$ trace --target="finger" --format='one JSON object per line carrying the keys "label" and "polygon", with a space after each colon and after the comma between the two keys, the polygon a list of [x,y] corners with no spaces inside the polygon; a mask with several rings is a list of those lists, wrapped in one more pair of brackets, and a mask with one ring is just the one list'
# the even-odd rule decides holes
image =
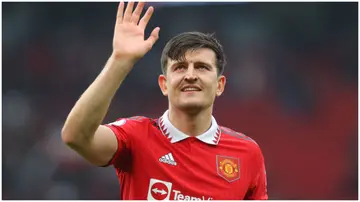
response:
{"label": "finger", "polygon": [[129,2],[128,1],[127,6],[125,10],[125,13],[123,18],[123,22],[130,22],[133,10],[133,8],[134,2]]}
{"label": "finger", "polygon": [[145,2],[144,4],[144,2],[139,2],[136,7],[134,13],[132,15],[131,22],[135,24],[138,24],[140,16],[144,7]]}
{"label": "finger", "polygon": [[151,5],[147,10],[143,17],[142,18],[139,23],[139,26],[143,28],[144,30],[146,27],[146,26],[148,23],[154,11],[154,9]]}
{"label": "finger", "polygon": [[150,50],[151,48],[155,43],[158,39],[159,38],[159,34],[160,28],[158,27],[156,27],[151,33],[147,40],[145,41],[148,43],[149,47]]}
{"label": "finger", "polygon": [[123,17],[124,3],[125,2],[121,1],[118,6],[117,16],[116,23],[118,24],[122,23]]}

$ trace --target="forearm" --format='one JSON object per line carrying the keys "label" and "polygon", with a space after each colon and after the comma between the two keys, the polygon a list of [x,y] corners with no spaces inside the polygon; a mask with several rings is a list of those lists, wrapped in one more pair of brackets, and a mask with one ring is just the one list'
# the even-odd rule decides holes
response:
{"label": "forearm", "polygon": [[95,80],[82,95],[73,108],[68,116],[63,128],[62,133],[63,140],[68,143],[82,143],[91,140],[95,132],[103,120],[108,110],[110,104],[117,90],[133,66],[135,64],[129,60],[123,59],[115,59],[115,57],[111,56],[102,71]]}

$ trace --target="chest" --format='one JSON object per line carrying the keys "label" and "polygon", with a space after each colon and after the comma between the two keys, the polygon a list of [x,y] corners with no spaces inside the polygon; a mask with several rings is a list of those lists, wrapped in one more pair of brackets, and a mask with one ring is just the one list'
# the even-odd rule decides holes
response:
{"label": "chest", "polygon": [[133,152],[133,163],[137,165],[133,167],[131,177],[136,178],[133,182],[146,182],[142,189],[141,193],[146,194],[147,199],[167,200],[192,200],[243,199],[253,179],[253,168],[250,156],[246,149],[239,147],[230,147],[220,144],[216,146],[207,144],[200,141],[195,138],[190,138],[173,144],[167,141],[155,138],[136,146],[142,150],[138,152]]}

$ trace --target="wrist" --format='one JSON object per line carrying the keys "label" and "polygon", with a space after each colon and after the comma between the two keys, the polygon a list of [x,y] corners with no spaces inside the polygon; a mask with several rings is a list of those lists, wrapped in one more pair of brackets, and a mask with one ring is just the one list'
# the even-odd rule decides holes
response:
{"label": "wrist", "polygon": [[115,75],[119,75],[121,77],[122,74],[126,74],[129,73],[135,64],[135,61],[129,58],[125,57],[120,57],[113,54],[111,54],[103,70],[103,73],[109,74],[108,73]]}
{"label": "wrist", "polygon": [[131,65],[133,66],[137,61],[139,59],[133,58],[135,57],[128,56],[121,54],[117,54],[119,53],[112,52],[111,56],[110,57],[111,60],[115,62],[119,62]]}

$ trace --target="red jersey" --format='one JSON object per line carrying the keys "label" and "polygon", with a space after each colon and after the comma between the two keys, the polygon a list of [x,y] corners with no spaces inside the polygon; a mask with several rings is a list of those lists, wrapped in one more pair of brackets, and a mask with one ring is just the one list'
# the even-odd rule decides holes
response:
{"label": "red jersey", "polygon": [[153,119],[142,117],[123,118],[106,125],[115,133],[118,143],[118,148],[109,164],[115,167],[120,186],[120,198],[126,200],[230,200],[253,199],[257,200],[268,199],[266,187],[266,175],[263,156],[259,146],[250,138],[242,134],[218,125],[213,116],[211,128],[200,136],[190,137],[180,131],[171,124],[168,118],[168,110],[158,119]]}

